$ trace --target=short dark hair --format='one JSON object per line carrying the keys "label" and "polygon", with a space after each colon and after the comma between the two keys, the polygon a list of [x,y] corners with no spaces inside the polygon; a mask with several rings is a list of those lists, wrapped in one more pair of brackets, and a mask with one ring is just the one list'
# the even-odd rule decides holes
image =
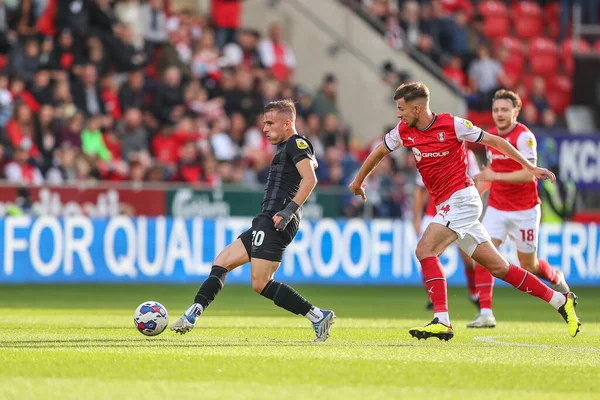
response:
{"label": "short dark hair", "polygon": [[520,110],[522,107],[522,101],[519,95],[519,94],[516,93],[512,91],[504,89],[499,89],[501,90],[496,91],[493,98],[493,101],[501,99],[506,99],[512,102],[513,106],[518,109]]}
{"label": "short dark hair", "polygon": [[293,100],[289,99],[285,99],[283,100],[273,101],[268,103],[264,108],[264,114],[271,111],[284,112],[290,115],[290,119],[295,122],[296,116],[296,110],[295,105]]}
{"label": "short dark hair", "polygon": [[416,99],[423,98],[429,101],[430,95],[429,90],[426,85],[420,82],[409,82],[401,85],[395,90],[394,100],[404,99],[407,102],[411,101]]}

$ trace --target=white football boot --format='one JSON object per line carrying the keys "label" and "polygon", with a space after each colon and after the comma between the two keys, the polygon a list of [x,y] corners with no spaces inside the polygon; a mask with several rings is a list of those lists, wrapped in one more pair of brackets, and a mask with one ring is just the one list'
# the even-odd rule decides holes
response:
{"label": "white football boot", "polygon": [[496,320],[494,316],[478,314],[476,317],[476,319],[468,324],[467,325],[468,328],[494,328],[496,325]]}

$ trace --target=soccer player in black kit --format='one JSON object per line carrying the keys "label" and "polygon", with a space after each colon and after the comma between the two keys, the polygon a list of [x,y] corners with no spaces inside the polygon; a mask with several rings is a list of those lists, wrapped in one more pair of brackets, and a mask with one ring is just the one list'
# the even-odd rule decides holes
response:
{"label": "soccer player in black kit", "polygon": [[271,143],[277,146],[277,151],[271,164],[260,213],[253,219],[252,226],[224,249],[215,259],[209,276],[200,287],[192,306],[171,326],[171,330],[184,334],[193,329],[197,319],[214,299],[224,285],[226,276],[229,272],[241,265],[251,262],[251,278],[253,289],[261,295],[273,301],[276,305],[296,314],[302,315],[310,320],[316,335],[315,343],[325,341],[329,336],[329,331],[335,317],[334,311],[323,310],[313,305],[291,287],[272,278],[280,265],[284,251],[294,238],[298,230],[302,212],[302,206],[312,192],[317,182],[314,170],[318,167],[311,142],[296,133],[295,126],[296,111],[294,103],[290,100],[282,100],[268,103],[264,109],[263,131]]}

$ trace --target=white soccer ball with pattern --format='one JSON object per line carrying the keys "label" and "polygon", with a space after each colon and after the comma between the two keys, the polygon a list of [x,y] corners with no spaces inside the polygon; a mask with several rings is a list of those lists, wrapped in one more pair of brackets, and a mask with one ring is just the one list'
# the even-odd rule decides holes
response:
{"label": "white soccer ball with pattern", "polygon": [[168,313],[165,307],[161,304],[155,301],[146,301],[138,306],[134,314],[134,323],[139,332],[147,336],[156,336],[163,332],[168,327]]}

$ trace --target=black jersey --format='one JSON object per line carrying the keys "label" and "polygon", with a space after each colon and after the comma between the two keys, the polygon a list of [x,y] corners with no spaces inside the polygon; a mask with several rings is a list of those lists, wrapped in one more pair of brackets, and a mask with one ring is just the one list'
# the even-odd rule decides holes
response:
{"label": "black jersey", "polygon": [[273,215],[277,212],[283,209],[296,194],[299,188],[302,179],[296,167],[297,163],[306,158],[315,159],[313,147],[309,140],[302,136],[298,135],[294,135],[286,141],[280,144],[270,166],[268,177],[261,208],[262,213]]}

